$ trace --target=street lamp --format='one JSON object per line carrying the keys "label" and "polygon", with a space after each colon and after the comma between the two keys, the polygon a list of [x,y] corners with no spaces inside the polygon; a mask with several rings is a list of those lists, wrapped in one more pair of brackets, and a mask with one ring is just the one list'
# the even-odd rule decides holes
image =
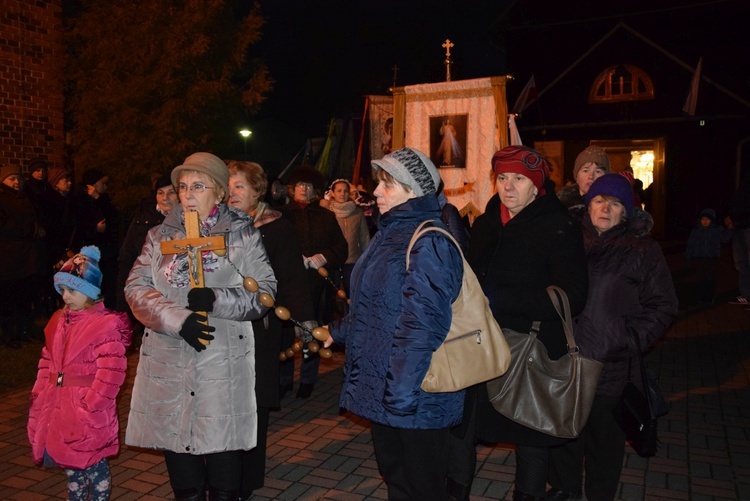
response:
{"label": "street lamp", "polygon": [[243,156],[244,160],[247,160],[247,140],[252,133],[252,131],[248,129],[243,129],[239,131],[239,133],[243,138]]}

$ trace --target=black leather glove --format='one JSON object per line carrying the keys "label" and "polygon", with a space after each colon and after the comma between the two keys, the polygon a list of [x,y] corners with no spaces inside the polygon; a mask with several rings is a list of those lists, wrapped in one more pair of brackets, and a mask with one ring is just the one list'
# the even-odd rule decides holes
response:
{"label": "black leather glove", "polygon": [[200,339],[210,341],[214,339],[214,336],[208,333],[216,331],[214,327],[200,322],[207,322],[207,317],[204,315],[199,315],[196,313],[191,313],[186,319],[179,332],[180,336],[191,346],[198,352],[206,349],[206,345],[201,343]]}
{"label": "black leather glove", "polygon": [[213,311],[213,307],[216,297],[214,291],[210,288],[201,287],[203,288],[192,288],[188,293],[188,309],[189,309],[195,312],[205,312],[209,313]]}

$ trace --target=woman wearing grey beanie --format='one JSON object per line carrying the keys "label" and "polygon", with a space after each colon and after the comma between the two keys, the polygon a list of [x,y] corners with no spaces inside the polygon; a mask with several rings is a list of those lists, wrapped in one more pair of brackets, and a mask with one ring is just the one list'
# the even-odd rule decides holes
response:
{"label": "woman wearing grey beanie", "polygon": [[437,169],[426,155],[411,148],[402,148],[372,162],[378,185],[374,192],[381,215],[378,224],[379,229],[354,267],[351,278],[351,301],[348,315],[329,324],[332,340],[346,347],[346,366],[339,406],[370,421],[377,464],[388,489],[388,500],[447,500],[445,488],[446,450],[449,428],[461,420],[465,392],[427,393],[420,388],[434,352],[445,339],[451,324],[451,305],[460,293],[463,271],[461,255],[456,244],[441,232],[431,231],[417,239],[409,255],[410,261],[406,268],[407,249],[416,229],[426,221],[439,228],[447,229],[441,221],[441,207],[437,194],[440,178]]}

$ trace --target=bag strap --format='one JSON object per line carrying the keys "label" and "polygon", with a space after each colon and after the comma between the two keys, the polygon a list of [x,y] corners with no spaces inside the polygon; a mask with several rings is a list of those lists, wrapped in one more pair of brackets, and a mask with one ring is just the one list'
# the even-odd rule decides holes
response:
{"label": "bag strap", "polygon": [[563,289],[555,285],[547,286],[547,292],[558,314],[563,322],[563,327],[567,342],[568,350],[569,354],[580,351],[573,335],[572,319],[569,302],[567,295]]}
{"label": "bag strap", "polygon": [[426,220],[418,226],[409,243],[406,253],[406,269],[409,269],[411,251],[418,238],[427,232],[432,231],[437,231],[447,236],[454,244],[457,248],[460,256],[461,256],[463,263],[466,263],[463,253],[460,246],[453,236],[447,231],[437,226],[427,226],[428,224],[437,222],[437,220]]}
{"label": "bag strap", "polygon": [[[653,414],[653,408],[648,383],[644,358],[640,346],[640,340],[637,333],[633,331],[629,331],[628,342],[629,345],[634,346],[637,352],[642,380],[642,388],[647,400],[651,417],[655,417]],[[629,373],[630,371],[630,361],[632,357],[629,361]]]}

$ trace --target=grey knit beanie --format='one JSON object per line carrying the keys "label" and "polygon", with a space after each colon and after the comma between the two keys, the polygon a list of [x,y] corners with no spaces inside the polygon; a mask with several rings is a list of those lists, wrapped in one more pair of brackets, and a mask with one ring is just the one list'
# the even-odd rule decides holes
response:
{"label": "grey knit beanie", "polygon": [[404,147],[389,154],[380,159],[372,160],[372,165],[385,171],[398,181],[410,187],[417,197],[436,193],[440,184],[440,175],[432,161],[423,153],[415,149]]}

